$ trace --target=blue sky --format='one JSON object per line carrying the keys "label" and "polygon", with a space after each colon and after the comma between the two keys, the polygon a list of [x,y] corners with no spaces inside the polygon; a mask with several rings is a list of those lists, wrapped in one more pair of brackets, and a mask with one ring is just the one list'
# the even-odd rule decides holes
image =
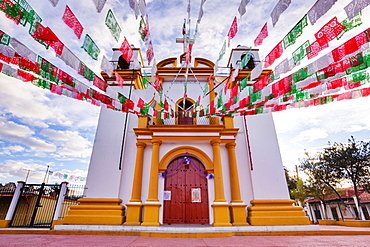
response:
{"label": "blue sky", "polygon": [[[0,73],[0,183],[14,182],[25,179],[27,173],[26,169],[33,169],[27,181],[41,183],[44,178],[46,168],[49,164],[51,171],[78,176],[86,176],[100,108],[87,103],[54,94]],[[138,33],[139,21],[135,19],[133,10],[129,8],[127,0],[108,0],[102,12],[97,14],[92,0],[73,1],[69,0],[60,1],[55,9],[48,0],[27,0],[43,20],[42,24],[51,28],[66,46],[92,69],[96,74],[100,74],[100,63],[103,55],[110,58],[112,54],[111,48],[120,46],[125,36],[132,45],[142,48],[144,58],[146,48]],[[292,171],[305,151],[315,152],[330,142],[345,142],[352,135],[359,140],[368,140],[370,131],[369,98],[358,98],[309,108],[291,109],[273,114],[284,165]],[[219,65],[226,66],[230,49],[240,44],[250,46],[264,24],[269,22],[269,36],[259,48],[261,57],[265,56],[290,30],[317,0],[293,0],[290,6],[281,16],[276,26],[272,28],[269,15],[278,1],[260,0],[252,0],[247,7],[247,12],[239,21],[239,30]],[[149,17],[150,29],[156,61],[180,55],[182,51],[182,45],[174,43],[176,38],[180,38],[184,18],[187,18],[187,0],[149,0],[147,4],[147,13]],[[204,5],[204,14],[198,30],[198,35],[193,50],[193,57],[205,57],[215,62],[234,16],[239,17],[238,8],[240,1],[207,0]],[[15,24],[0,11],[0,29],[24,43],[31,49],[68,73],[90,86],[92,85],[56,57],[52,49],[47,50],[28,35],[28,28]],[[351,0],[341,0],[336,3],[330,11],[313,26],[310,25],[304,29],[304,35],[298,39],[296,45],[287,49],[282,57],[274,63],[273,67],[286,57],[290,58],[293,50],[307,39],[312,40],[315,33],[335,15],[342,21],[345,17],[344,8]],[[68,4],[85,29],[80,40],[76,38],[72,31],[61,19],[66,4]],[[119,42],[115,41],[104,24],[104,20],[108,9],[112,9],[122,29]],[[90,58],[81,48],[85,34],[89,34],[101,50],[97,61]],[[339,41],[333,41],[328,49],[319,54],[325,54],[354,35],[369,27],[368,8],[363,13],[363,25],[347,34]],[[194,32],[200,0],[191,0],[191,31]],[[48,181],[52,183],[63,181],[52,175]],[[302,61],[302,66],[310,62],[306,60]]]}

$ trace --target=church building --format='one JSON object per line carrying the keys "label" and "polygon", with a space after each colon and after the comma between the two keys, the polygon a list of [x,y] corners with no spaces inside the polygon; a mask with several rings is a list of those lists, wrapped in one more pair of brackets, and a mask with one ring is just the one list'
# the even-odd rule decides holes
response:
{"label": "church building", "polygon": [[[166,224],[200,224],[218,227],[252,225],[308,225],[309,221],[302,208],[293,205],[294,201],[290,200],[272,115],[268,113],[247,116],[241,112],[230,114],[217,114],[217,103],[221,89],[231,90],[256,67],[260,64],[258,50],[240,46],[232,50],[226,68],[217,68],[213,62],[204,58],[195,58],[187,57],[187,53],[158,62],[156,68],[140,68],[139,63],[143,64],[140,50],[134,47],[131,62],[125,62],[119,49],[114,49],[112,61],[115,67],[113,74],[101,73],[108,85],[107,93],[111,95],[118,94],[122,102],[127,102],[127,109],[120,112],[102,107],[100,114],[86,183],[85,198],[79,200],[80,205],[73,206],[61,224],[78,225],[115,225],[158,226]],[[247,81],[248,85],[253,85],[259,78]],[[246,55],[249,59],[246,64],[240,64]],[[263,70],[260,77],[271,71]],[[129,102],[135,102],[136,107],[132,108]],[[149,83],[147,78],[152,78]]]}

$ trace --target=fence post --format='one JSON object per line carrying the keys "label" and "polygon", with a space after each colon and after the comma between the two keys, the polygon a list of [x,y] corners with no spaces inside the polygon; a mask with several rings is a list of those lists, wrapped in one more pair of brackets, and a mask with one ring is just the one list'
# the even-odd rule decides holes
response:
{"label": "fence post", "polygon": [[16,187],[16,191],[15,189],[14,194],[8,210],[4,221],[0,221],[0,228],[4,228],[8,227],[10,222],[12,219],[16,208],[21,194],[22,188],[24,187],[25,183],[24,181],[17,181],[18,185]]}
{"label": "fence post", "polygon": [[60,193],[59,194],[57,203],[54,215],[53,217],[52,228],[54,228],[54,225],[59,224],[57,223],[61,214],[63,207],[64,199],[66,194],[68,182],[62,182],[61,185]]}

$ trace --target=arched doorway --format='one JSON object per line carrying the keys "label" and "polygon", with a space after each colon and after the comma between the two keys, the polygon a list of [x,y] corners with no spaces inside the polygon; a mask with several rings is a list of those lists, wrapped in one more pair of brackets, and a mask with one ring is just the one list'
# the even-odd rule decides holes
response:
{"label": "arched doorway", "polygon": [[177,105],[178,105],[177,110],[178,108],[177,112],[178,114],[177,121],[179,125],[190,125],[194,124],[194,119],[192,115],[193,107],[194,102],[193,102],[189,99],[185,99],[184,101],[183,99],[179,101],[178,100]]}
{"label": "arched doorway", "polygon": [[208,187],[205,169],[202,163],[196,158],[188,154],[184,154],[173,159],[168,166],[165,180],[164,191],[164,202],[163,223],[174,224],[209,224],[208,192]]}

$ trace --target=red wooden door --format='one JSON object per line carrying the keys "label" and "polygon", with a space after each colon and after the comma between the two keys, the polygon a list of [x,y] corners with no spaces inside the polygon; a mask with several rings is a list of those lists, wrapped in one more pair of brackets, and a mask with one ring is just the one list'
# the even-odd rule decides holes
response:
{"label": "red wooden door", "polygon": [[186,224],[205,224],[209,223],[208,192],[208,187],[203,164],[198,160],[196,158],[190,157],[190,161],[188,165],[184,161],[184,157],[178,157],[169,164],[165,181],[165,193],[171,193],[170,200],[164,200],[164,214],[163,223]]}

